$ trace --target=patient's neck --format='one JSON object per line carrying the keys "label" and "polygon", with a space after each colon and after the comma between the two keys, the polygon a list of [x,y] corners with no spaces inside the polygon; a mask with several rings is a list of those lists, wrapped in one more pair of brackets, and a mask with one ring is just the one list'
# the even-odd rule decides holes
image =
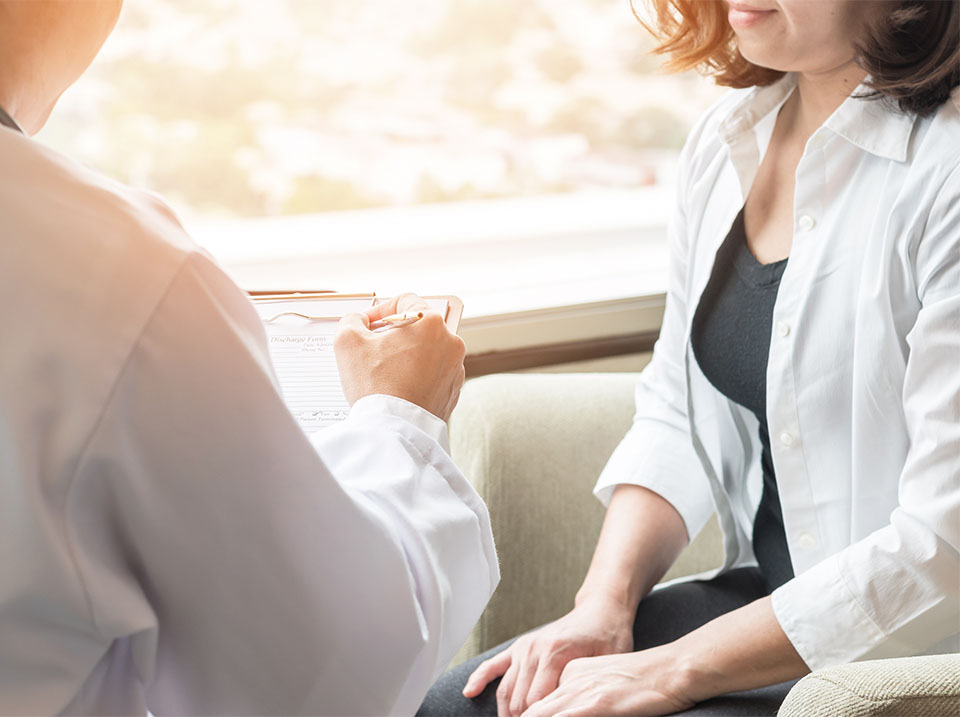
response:
{"label": "patient's neck", "polygon": [[795,100],[794,114],[797,131],[808,137],[813,134],[850,95],[866,76],[867,72],[852,61],[826,72],[816,73],[798,73],[796,91],[791,99]]}

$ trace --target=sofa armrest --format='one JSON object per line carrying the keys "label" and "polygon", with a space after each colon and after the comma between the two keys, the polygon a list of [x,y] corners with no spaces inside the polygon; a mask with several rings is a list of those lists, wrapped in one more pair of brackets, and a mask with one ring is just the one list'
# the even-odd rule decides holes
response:
{"label": "sofa armrest", "polygon": [[955,717],[960,714],[960,655],[950,654],[864,661],[821,670],[806,676],[793,687],[778,712],[778,717],[890,717],[904,715],[923,715],[927,717]]}
{"label": "sofa armrest", "polygon": [[[487,608],[455,662],[459,662],[519,634],[557,618],[570,610],[595,548],[605,508],[592,495],[593,484],[607,460],[632,423],[636,374],[504,374],[473,379],[465,385],[459,404],[450,422],[452,456],[488,505],[501,566],[502,580]],[[665,579],[705,571],[720,565],[722,550],[715,521],[685,550]]]}

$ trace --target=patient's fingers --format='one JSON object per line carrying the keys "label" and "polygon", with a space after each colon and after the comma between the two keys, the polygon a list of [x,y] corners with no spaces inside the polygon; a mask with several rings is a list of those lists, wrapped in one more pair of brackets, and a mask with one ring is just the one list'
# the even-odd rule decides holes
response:
{"label": "patient's fingers", "polygon": [[480,664],[468,679],[463,691],[465,697],[471,698],[480,694],[490,681],[504,674],[510,666],[511,660],[511,650],[508,648]]}
{"label": "patient's fingers", "polygon": [[510,701],[510,708],[511,714],[520,715],[527,707],[530,700],[528,700],[528,693],[532,682],[538,670],[538,661],[535,655],[531,654],[528,649],[528,653],[520,661],[517,678],[512,693]]}
{"label": "patient's fingers", "polygon": [[518,664],[516,660],[513,660],[500,682],[496,692],[496,696],[498,709],[498,717],[512,717],[513,714],[510,707],[510,703],[518,672]]}
{"label": "patient's fingers", "polygon": [[539,662],[538,669],[527,694],[525,708],[532,705],[552,692],[557,688],[561,674],[566,663],[553,656],[549,656]]}

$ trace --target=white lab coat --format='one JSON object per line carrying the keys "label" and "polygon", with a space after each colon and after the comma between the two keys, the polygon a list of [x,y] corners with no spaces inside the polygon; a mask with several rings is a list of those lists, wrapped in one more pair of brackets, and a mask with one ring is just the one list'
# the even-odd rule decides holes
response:
{"label": "white lab coat", "polygon": [[[767,377],[767,418],[788,546],[796,577],[773,593],[773,607],[781,627],[811,669],[862,659],[960,650],[960,230],[960,90],[934,116],[921,120],[871,100],[849,97],[808,141],[796,172],[794,239],[775,305]],[[797,83],[790,74],[773,86],[731,92],[710,110],[691,135],[681,159],[677,212],[671,227],[672,268],[663,328],[651,362],[638,382],[636,422],[609,461],[596,486],[598,497],[607,501],[615,484],[644,484],[670,501],[682,516],[692,539],[716,509],[724,535],[725,568],[755,563],[749,538],[761,491],[760,449],[756,418],[718,392],[700,372],[690,346],[691,321],[712,269],[715,253],[744,202],[771,137],[776,114]]]}
{"label": "white lab coat", "polygon": [[371,396],[357,402],[348,421],[307,439],[281,400],[258,316],[243,293],[191,242],[165,204],[97,176],[12,130],[1,128],[0,327],[0,713],[198,714],[411,714],[477,619],[500,578],[486,507],[450,460],[443,422],[397,397]]}

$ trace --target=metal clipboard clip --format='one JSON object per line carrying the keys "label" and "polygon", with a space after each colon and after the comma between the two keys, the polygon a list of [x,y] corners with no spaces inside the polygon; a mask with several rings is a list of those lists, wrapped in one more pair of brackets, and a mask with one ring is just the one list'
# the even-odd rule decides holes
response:
{"label": "metal clipboard clip", "polygon": [[[272,303],[287,303],[303,301],[316,301],[320,303],[327,301],[369,300],[368,308],[376,304],[377,298],[375,293],[346,293],[324,292],[294,292],[282,293],[272,292],[253,297],[256,303],[266,305]],[[300,318],[307,321],[338,321],[342,318],[342,314],[330,315],[312,315],[290,310],[286,310],[267,318],[261,318],[265,324],[270,324],[281,318],[289,316]]]}

